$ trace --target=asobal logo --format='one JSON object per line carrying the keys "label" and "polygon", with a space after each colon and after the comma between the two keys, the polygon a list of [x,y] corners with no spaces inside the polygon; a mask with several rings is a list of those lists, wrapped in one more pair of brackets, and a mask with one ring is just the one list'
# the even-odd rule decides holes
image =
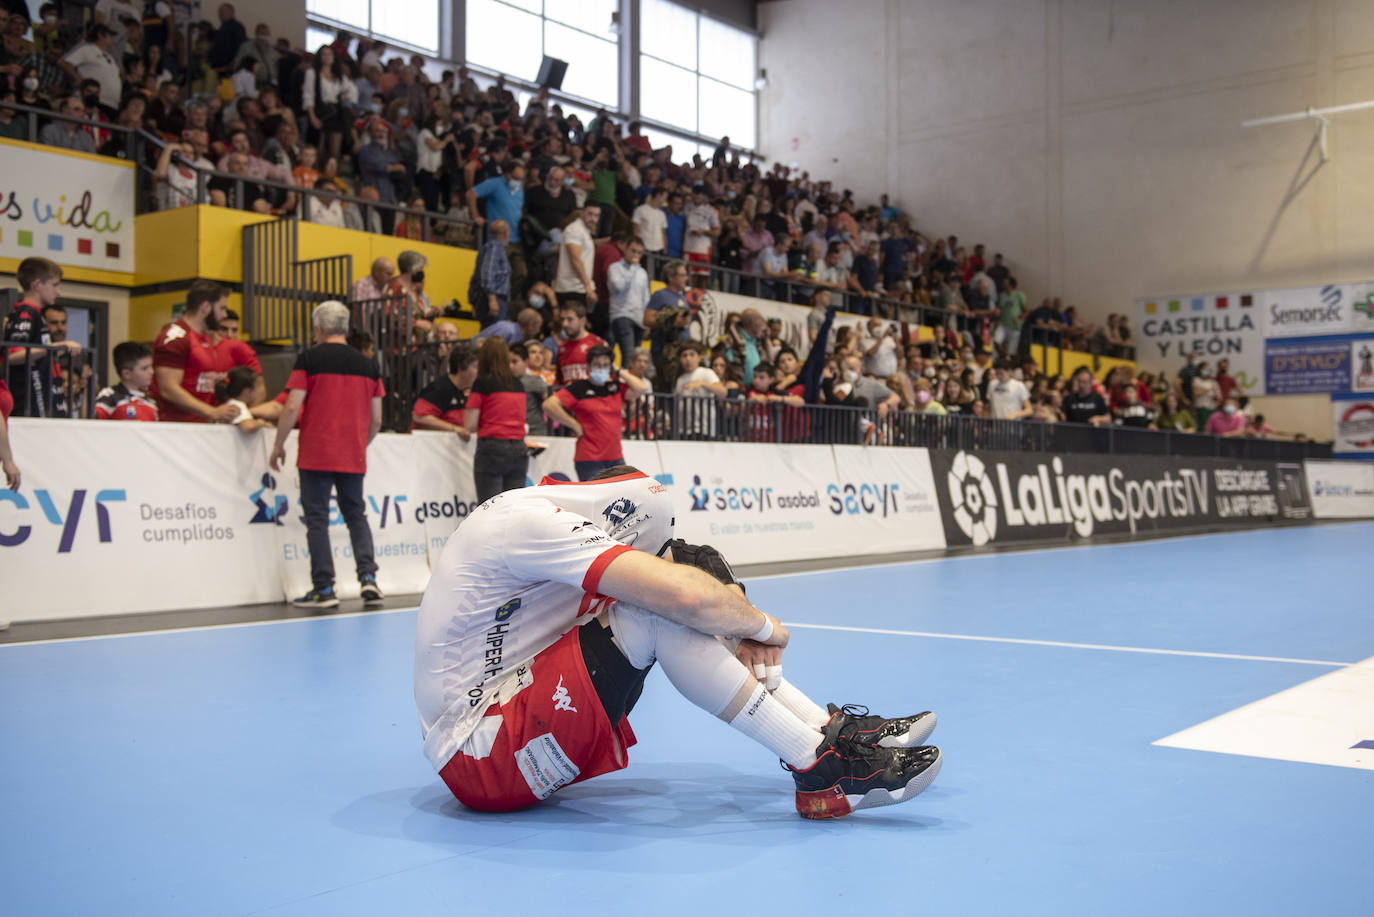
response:
{"label": "asobal logo", "polygon": [[997,514],[997,496],[991,479],[986,473],[984,464],[979,458],[961,451],[954,457],[947,481],[948,493],[953,509],[953,516],[961,531],[970,538],[975,546],[986,544],[996,536],[998,519]]}
{"label": "asobal logo", "polygon": [[1079,537],[1090,537],[1099,524],[1124,523],[1133,535],[1141,522],[1164,518],[1181,519],[1210,513],[1208,474],[1203,470],[1188,468],[1166,470],[1159,478],[1136,479],[1117,466],[1100,472],[1078,473],[1066,469],[1063,459],[1057,456],[1046,462],[1035,463],[1032,470],[1017,475],[1002,461],[989,468],[979,457],[961,451],[953,458],[946,482],[955,525],[977,546],[1018,529],[1050,525],[1070,525]]}

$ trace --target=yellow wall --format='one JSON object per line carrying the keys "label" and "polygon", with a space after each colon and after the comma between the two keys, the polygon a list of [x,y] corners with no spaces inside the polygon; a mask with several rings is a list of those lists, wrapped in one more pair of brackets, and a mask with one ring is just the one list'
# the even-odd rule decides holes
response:
{"label": "yellow wall", "polygon": [[1030,345],[1030,356],[1046,375],[1070,375],[1082,367],[1087,367],[1097,378],[1102,379],[1113,369],[1123,367],[1135,374],[1137,366],[1134,361],[1105,357],[1095,357],[1088,353],[1052,348],[1048,349],[1041,345]]}

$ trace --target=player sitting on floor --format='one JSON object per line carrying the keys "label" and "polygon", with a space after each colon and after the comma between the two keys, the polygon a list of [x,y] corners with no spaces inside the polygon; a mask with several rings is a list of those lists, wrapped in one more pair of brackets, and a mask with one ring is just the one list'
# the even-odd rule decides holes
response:
{"label": "player sitting on floor", "polygon": [[649,668],[658,660],[672,685],[688,700],[776,753],[794,777],[797,811],[806,818],[826,818],[912,798],[932,782],[942,763],[939,749],[921,745],[936,724],[931,712],[887,721],[860,708],[822,709],[781,676],[781,656],[789,634],[779,620],[752,607],[730,568],[714,549],[673,541],[674,514],[666,487],[629,466],[619,466],[584,484],[545,480],[540,486],[501,493],[481,505],[448,541],[422,601],[417,625],[415,689],[427,757],[458,800],[474,810],[505,811],[526,808],[567,785],[627,767],[627,748],[636,742],[626,717],[638,699]]}

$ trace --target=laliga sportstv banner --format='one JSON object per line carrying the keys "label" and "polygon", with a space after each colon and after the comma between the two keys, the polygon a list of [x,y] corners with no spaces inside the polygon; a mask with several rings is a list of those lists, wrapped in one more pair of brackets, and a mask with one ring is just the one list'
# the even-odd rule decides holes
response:
{"label": "laliga sportstv banner", "polygon": [[943,513],[946,537],[950,546],[1056,539],[1086,539],[1098,535],[1118,535],[1232,526],[1245,527],[1309,516],[1300,466],[1286,466],[1281,477],[1274,463],[1220,461],[1142,456],[1064,455],[939,450],[930,454]]}

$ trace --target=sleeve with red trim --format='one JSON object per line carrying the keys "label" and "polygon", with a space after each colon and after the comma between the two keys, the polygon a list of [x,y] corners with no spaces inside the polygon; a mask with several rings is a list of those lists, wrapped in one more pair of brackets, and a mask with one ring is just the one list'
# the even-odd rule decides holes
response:
{"label": "sleeve with red trim", "polygon": [[517,576],[535,581],[555,581],[578,587],[589,593],[597,593],[602,573],[612,560],[633,548],[615,541],[592,521],[578,514],[559,509],[550,503],[523,506],[509,519],[505,544],[510,545],[506,555],[507,567]]}
{"label": "sleeve with red trim", "polygon": [[235,366],[249,366],[256,372],[261,373],[261,366],[256,353],[248,343],[236,340],[231,342],[231,353]]}
{"label": "sleeve with red trim", "polygon": [[557,391],[556,396],[565,409],[571,412],[577,400],[575,396],[566,388]]}
{"label": "sleeve with red trim", "polygon": [[416,399],[412,412],[412,417],[417,418],[427,416],[443,416],[439,408],[422,397]]}

